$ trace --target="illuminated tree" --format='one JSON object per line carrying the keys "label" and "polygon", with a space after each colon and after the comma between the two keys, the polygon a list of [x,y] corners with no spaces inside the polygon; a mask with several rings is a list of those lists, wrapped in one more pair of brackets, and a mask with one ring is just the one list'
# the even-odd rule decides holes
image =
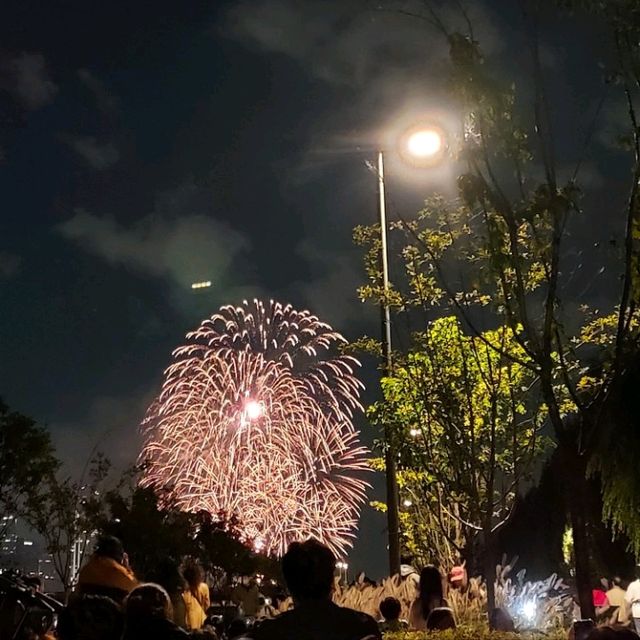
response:
{"label": "illuminated tree", "polygon": [[[535,378],[525,363],[528,357],[509,328],[483,332],[482,336],[465,335],[456,317],[444,317],[431,322],[425,331],[414,335],[415,347],[394,369],[393,376],[383,379],[384,401],[373,406],[369,412],[376,422],[395,424],[401,467],[404,471],[403,493],[409,518],[416,507],[427,507],[445,538],[452,519],[461,525],[468,549],[479,535],[486,576],[494,575],[499,551],[495,546],[496,535],[511,516],[517,495],[529,482],[534,466],[548,443],[540,433],[545,415],[531,390]],[[493,580],[487,580],[489,608],[494,608]]]}

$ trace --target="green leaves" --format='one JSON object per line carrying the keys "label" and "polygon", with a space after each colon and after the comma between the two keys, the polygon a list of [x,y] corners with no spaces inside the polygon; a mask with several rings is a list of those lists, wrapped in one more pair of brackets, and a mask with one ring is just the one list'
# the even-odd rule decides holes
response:
{"label": "green leaves", "polygon": [[[375,424],[394,424],[393,436],[399,455],[399,485],[408,502],[430,514],[430,522],[445,525],[449,536],[454,518],[460,528],[458,543],[469,542],[477,529],[491,532],[501,526],[511,511],[519,488],[526,483],[536,462],[550,444],[540,433],[545,417],[544,408],[537,394],[531,391],[536,379],[528,365],[528,356],[509,327],[502,327],[474,336],[466,335],[456,317],[448,316],[432,321],[423,332],[414,335],[414,347],[394,369],[393,375],[382,379],[383,400],[369,408],[368,415]],[[407,526],[416,527],[420,523],[407,519]],[[418,539],[409,531],[404,531],[408,539]]]}

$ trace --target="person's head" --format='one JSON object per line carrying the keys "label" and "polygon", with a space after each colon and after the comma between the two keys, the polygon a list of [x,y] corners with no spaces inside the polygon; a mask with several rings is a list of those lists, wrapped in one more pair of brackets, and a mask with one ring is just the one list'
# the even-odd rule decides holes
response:
{"label": "person's head", "polygon": [[418,587],[420,592],[420,600],[422,600],[423,604],[427,604],[435,600],[442,600],[442,577],[437,568],[430,564],[425,567],[420,573],[420,583]]}
{"label": "person's head", "polygon": [[87,595],[72,599],[69,603],[59,614],[57,625],[57,633],[60,640],[120,640],[123,632],[124,622],[122,611],[114,601],[107,597]]}
{"label": "person's head", "polygon": [[455,618],[451,609],[443,607],[433,609],[427,618],[426,622],[427,630],[435,630],[439,631],[456,628]]}
{"label": "person's head", "polygon": [[99,557],[103,557],[112,559],[119,563],[123,563],[124,553],[124,548],[122,543],[117,537],[105,535],[99,537],[94,549],[94,554]]}
{"label": "person's head", "polygon": [[198,562],[190,558],[185,564],[182,571],[183,577],[191,590],[197,590],[198,586],[204,581],[204,572]]}
{"label": "person's head", "polygon": [[336,561],[333,552],[327,547],[314,539],[310,539],[304,542],[292,542],[282,560],[282,569],[287,586],[295,600],[318,600],[330,598],[333,585]]}
{"label": "person's head", "polygon": [[151,583],[158,584],[168,593],[170,597],[175,597],[183,592],[185,588],[185,580],[180,570],[178,562],[171,558],[165,557],[156,564],[151,571],[147,572],[146,576]]}
{"label": "person's head", "polygon": [[613,586],[622,587],[622,582],[623,584],[622,578],[619,576],[615,576],[612,578],[612,582]]}
{"label": "person's head", "polygon": [[130,592],[125,601],[125,615],[128,624],[138,624],[150,619],[165,619],[170,620],[173,616],[172,606],[168,593],[160,585],[151,583],[145,583],[135,588]]}
{"label": "person's head", "polygon": [[401,613],[401,604],[398,599],[391,597],[387,597],[381,601],[379,607],[380,613],[385,620],[389,622],[398,620]]}

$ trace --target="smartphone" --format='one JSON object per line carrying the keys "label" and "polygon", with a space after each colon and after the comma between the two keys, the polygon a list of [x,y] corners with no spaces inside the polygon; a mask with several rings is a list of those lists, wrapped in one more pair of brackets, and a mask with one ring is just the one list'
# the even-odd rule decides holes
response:
{"label": "smartphone", "polygon": [[586,640],[591,632],[595,627],[594,621],[590,619],[582,619],[574,622],[573,627],[575,640]]}

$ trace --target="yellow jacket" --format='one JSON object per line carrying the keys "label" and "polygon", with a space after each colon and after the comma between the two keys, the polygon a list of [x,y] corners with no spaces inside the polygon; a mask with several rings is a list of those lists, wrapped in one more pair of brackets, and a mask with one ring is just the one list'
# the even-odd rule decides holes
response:
{"label": "yellow jacket", "polygon": [[202,628],[203,625],[206,618],[205,611],[197,599],[190,590],[187,590],[182,593],[182,598],[185,605],[185,618],[186,628],[189,630],[196,630]]}
{"label": "yellow jacket", "polygon": [[114,590],[128,594],[137,584],[134,574],[121,564],[111,558],[93,555],[84,567],[80,570],[78,578],[78,587],[81,592],[89,592],[96,588],[99,590]]}

